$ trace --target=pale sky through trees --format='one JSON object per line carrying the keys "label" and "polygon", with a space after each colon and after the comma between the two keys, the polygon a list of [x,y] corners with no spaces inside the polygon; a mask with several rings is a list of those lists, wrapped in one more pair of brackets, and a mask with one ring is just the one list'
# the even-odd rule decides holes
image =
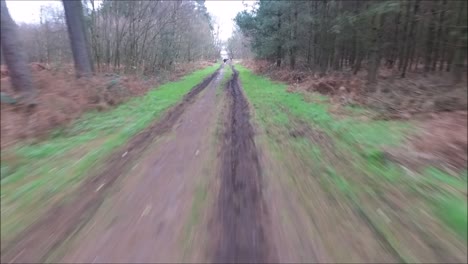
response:
{"label": "pale sky through trees", "polygon": [[[230,1],[228,0],[212,1],[207,0],[205,4],[208,10],[220,27],[220,38],[223,40],[227,40],[233,32],[234,22],[233,20],[237,13],[244,9],[243,1]],[[39,23],[40,7],[43,5],[49,5],[49,4],[62,6],[61,1],[44,1],[40,0],[32,1],[7,0],[7,5],[13,19],[18,23],[24,22],[25,23]],[[255,1],[244,1],[247,5],[252,6]]]}

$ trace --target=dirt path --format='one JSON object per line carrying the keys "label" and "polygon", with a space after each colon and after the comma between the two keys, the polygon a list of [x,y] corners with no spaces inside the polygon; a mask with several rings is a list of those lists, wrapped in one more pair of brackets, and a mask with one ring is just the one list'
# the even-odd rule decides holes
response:
{"label": "dirt path", "polygon": [[[273,243],[269,236],[272,232],[269,222],[268,210],[262,195],[261,169],[256,147],[253,139],[254,133],[251,123],[248,104],[240,88],[236,71],[225,88],[224,127],[220,133],[223,140],[220,146],[220,155],[216,156],[211,150],[218,112],[216,100],[216,90],[223,76],[221,73],[182,115],[171,133],[153,143],[113,191],[89,223],[65,246],[61,248],[54,259],[69,263],[88,262],[92,263],[117,262],[154,262],[211,261],[216,263],[225,262],[261,263],[277,261]],[[200,182],[219,181],[219,186],[207,189],[218,192],[207,196],[214,201],[214,208],[209,210],[196,205]],[[200,228],[194,222],[194,213],[201,214],[204,210],[210,214],[209,220],[212,225],[195,231],[186,228]],[[195,237],[186,233],[197,232],[206,233]],[[198,252],[186,253],[187,246]],[[212,242],[203,243],[203,236]],[[202,225],[206,224],[208,218],[204,217]]]}
{"label": "dirt path", "polygon": [[74,263],[157,262],[182,262],[184,228],[190,216],[191,207],[198,178],[204,177],[203,162],[208,159],[210,139],[209,129],[213,126],[216,103],[216,89],[224,74],[219,74],[193,104],[188,107],[181,116],[170,134],[154,143],[149,151],[138,161],[90,222],[84,227],[71,244],[60,262]]}
{"label": "dirt path", "polygon": [[[136,137],[107,161],[105,169],[81,188],[72,201],[50,212],[44,220],[28,229],[2,256],[2,262],[36,262],[41,261],[67,263],[141,263],[197,261],[228,262],[277,262],[274,246],[270,237],[271,231],[267,207],[263,198],[261,170],[247,101],[239,85],[238,74],[236,70],[225,88],[221,87],[225,69],[221,68],[218,72],[206,79],[192,90],[179,105],[175,107],[158,122]],[[204,197],[213,206],[202,204]],[[224,127],[219,127],[219,119]]]}
{"label": "dirt path", "polygon": [[[141,257],[148,261],[152,260],[151,254],[155,254],[154,247],[149,248],[140,243],[135,244],[136,239],[143,243],[153,243],[152,239],[158,230],[169,230],[165,224],[178,217],[174,212],[183,200],[177,197],[188,184],[183,181],[195,175],[189,172],[196,172],[197,164],[196,160],[197,150],[203,153],[199,148],[203,147],[205,132],[204,127],[209,127],[214,99],[215,89],[220,80],[220,74],[216,72],[194,88],[184,97],[183,101],[173,108],[158,122],[133,138],[123,148],[112,155],[108,160],[105,167],[80,188],[72,201],[52,210],[40,221],[29,228],[1,254],[1,263],[28,263],[45,261],[55,249],[59,247],[71,234],[85,224],[77,236],[83,239],[78,240],[76,248],[68,253],[68,248],[60,249],[66,252],[65,261],[80,262],[90,262],[99,260],[100,255],[107,262],[132,260],[139,261]],[[132,169],[128,174],[135,177],[126,177],[121,185],[122,189],[112,197],[100,208],[107,190],[118,177],[125,173],[130,165],[142,155],[153,139],[172,130],[176,137],[164,142],[132,168],[139,167],[138,172]],[[113,218],[110,226],[102,226],[112,217],[106,217],[104,210],[108,204],[112,205]],[[156,216],[155,212],[162,212],[157,224],[151,224],[151,228],[145,229],[143,224],[148,222]],[[115,254],[112,249],[120,249],[122,245],[129,246]],[[164,237],[158,235],[159,244],[165,244]],[[96,216],[89,222],[89,218],[98,210]],[[147,237],[140,236],[138,232],[143,232]],[[206,87],[207,91],[197,98]],[[157,255],[164,259],[165,254]],[[124,233],[121,228],[128,228]]]}

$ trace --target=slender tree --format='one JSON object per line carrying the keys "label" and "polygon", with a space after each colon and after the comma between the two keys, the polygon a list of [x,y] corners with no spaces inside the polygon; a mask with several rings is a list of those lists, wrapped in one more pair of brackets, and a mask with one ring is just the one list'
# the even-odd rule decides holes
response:
{"label": "slender tree", "polygon": [[426,45],[424,66],[424,70],[426,73],[430,71],[432,66],[432,62],[434,50],[434,39],[436,16],[435,3],[432,1],[427,1],[429,2],[430,14],[431,14],[429,18],[428,25],[426,40]]}
{"label": "slender tree", "polygon": [[63,4],[65,13],[70,43],[72,49],[74,62],[75,65],[76,75],[78,78],[91,76],[93,72],[93,69],[89,52],[89,45],[87,39],[84,22],[83,11],[81,1],[77,1],[63,0]]}
{"label": "slender tree", "polygon": [[0,0],[1,8],[1,45],[3,57],[9,70],[13,88],[22,94],[22,100],[27,105],[32,106],[36,104],[35,99],[34,101],[36,91],[33,82],[31,71],[27,62],[27,57],[23,49],[23,46],[17,34],[17,26],[11,17],[8,10],[5,0]]}
{"label": "slender tree", "polygon": [[460,1],[458,10],[457,19],[456,34],[457,38],[456,45],[456,49],[454,61],[454,82],[459,83],[462,79],[463,75],[464,65],[467,55],[467,37],[468,39],[467,32],[467,5],[466,1]]}

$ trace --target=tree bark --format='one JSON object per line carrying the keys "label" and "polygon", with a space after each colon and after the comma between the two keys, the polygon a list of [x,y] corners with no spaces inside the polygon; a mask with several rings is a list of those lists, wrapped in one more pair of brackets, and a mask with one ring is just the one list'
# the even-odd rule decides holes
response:
{"label": "tree bark", "polygon": [[92,20],[91,30],[92,40],[92,47],[97,66],[98,71],[99,71],[101,67],[100,50],[99,51],[98,37],[96,31],[97,26],[96,19],[96,12],[94,0],[91,0],[92,10],[91,18]]}
{"label": "tree bark", "polygon": [[369,58],[368,74],[367,79],[368,83],[375,83],[377,79],[378,65],[378,50],[379,52],[378,41],[379,29],[378,25],[379,15],[374,15],[372,18],[372,23],[371,21],[372,29],[372,40],[370,53]]}
{"label": "tree bark", "polygon": [[458,9],[457,28],[457,33],[456,49],[454,59],[454,66],[453,77],[454,83],[458,83],[462,81],[464,70],[464,63],[466,59],[467,55],[467,9],[466,5],[467,5],[466,1],[461,1]]}
{"label": "tree bark", "polygon": [[84,26],[84,22],[83,11],[81,1],[72,1],[62,0],[63,4],[66,18],[69,37],[73,55],[76,73],[77,78],[83,77],[87,77],[92,75],[92,67],[86,35]]}
{"label": "tree bark", "polygon": [[[277,48],[276,61],[276,65],[277,67],[281,67],[282,55],[282,48],[280,43],[278,43]],[[277,27],[278,31],[278,35],[281,30],[281,14],[279,11],[277,14],[278,22]],[[279,38],[278,41],[280,41]]]}
{"label": "tree bark", "polygon": [[389,60],[390,60],[388,64],[388,68],[392,69],[396,60],[397,60],[398,53],[400,49],[400,39],[399,32],[400,34],[401,14],[401,10],[400,10],[397,15],[395,19],[395,23],[396,27],[394,36],[393,41],[394,42],[392,46],[391,52]]}
{"label": "tree bark", "polygon": [[[414,53],[414,43],[413,41],[407,41],[406,49],[402,71],[401,76],[403,79],[406,75],[406,73],[409,61]],[[417,24],[417,17],[416,17],[418,13],[420,0],[416,0],[414,6],[412,18],[412,21],[410,25],[409,33],[407,39],[408,40],[412,38],[414,30]]]}
{"label": "tree bark", "polygon": [[406,50],[408,47],[408,28],[410,17],[411,1],[407,1],[409,2],[406,2],[405,19],[403,30],[403,39],[402,44],[399,55],[398,70],[402,70],[404,64],[406,60]]}
{"label": "tree bark", "polygon": [[296,56],[297,46],[296,48],[297,42],[297,21],[298,13],[297,8],[298,7],[294,6],[293,22],[292,33],[291,31],[292,46],[290,49],[290,65],[293,70],[295,68],[296,60]]}
{"label": "tree bark", "polygon": [[31,70],[28,64],[27,58],[17,32],[17,26],[10,15],[5,1],[1,0],[1,46],[3,57],[10,73],[10,77],[14,91],[20,92],[22,97],[21,99],[26,105],[31,106],[36,105],[35,98],[36,90],[33,83]]}
{"label": "tree bark", "polygon": [[320,31],[321,38],[320,39],[320,44],[319,42],[321,52],[320,57],[320,73],[321,75],[325,75],[328,69],[329,58],[330,54],[330,49],[328,41],[329,41],[328,32],[329,28],[328,17],[328,4],[327,0],[323,0],[322,21],[323,19],[322,25]]}
{"label": "tree bark", "polygon": [[430,8],[431,16],[429,20],[428,31],[426,41],[425,59],[424,66],[424,72],[428,73],[431,69],[431,65],[433,56],[434,37],[435,29],[435,22],[436,18],[435,7],[433,2],[429,2]]}
{"label": "tree bark", "polygon": [[443,60],[443,52],[444,52],[443,48],[444,36],[445,32],[442,31],[444,21],[445,17],[445,12],[446,0],[440,0],[440,7],[439,22],[437,32],[437,40],[435,43],[434,56],[433,58],[431,70],[434,71],[436,70],[438,61],[439,61],[439,55],[441,59],[440,62],[439,69],[442,70]]}

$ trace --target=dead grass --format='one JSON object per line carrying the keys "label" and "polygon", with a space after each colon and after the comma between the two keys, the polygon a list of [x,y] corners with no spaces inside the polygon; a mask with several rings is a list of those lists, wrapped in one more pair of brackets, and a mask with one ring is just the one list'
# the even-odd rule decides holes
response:
{"label": "dead grass", "polygon": [[[174,70],[157,76],[120,75],[112,73],[98,73],[93,78],[77,80],[74,75],[73,67],[66,65],[59,67],[46,65],[38,63],[31,63],[31,68],[33,72],[33,76],[38,93],[37,97],[38,105],[33,109],[26,109],[20,104],[1,103],[1,148],[3,149],[20,141],[39,140],[50,135],[51,131],[61,126],[66,125],[88,111],[104,111],[126,101],[131,97],[143,95],[150,89],[164,82],[176,80],[194,70],[213,64],[208,62],[177,64]],[[20,96],[12,90],[8,69],[2,65],[1,70],[1,92],[13,98]]]}
{"label": "dead grass", "polygon": [[386,154],[390,159],[413,169],[421,168],[429,164],[438,167],[445,167],[448,169],[456,171],[466,169],[468,160],[467,157],[468,145],[467,130],[468,116],[467,111],[457,111],[453,112],[444,112],[431,115],[417,122],[420,129],[417,134],[411,136],[403,146],[396,148],[386,150]]}

